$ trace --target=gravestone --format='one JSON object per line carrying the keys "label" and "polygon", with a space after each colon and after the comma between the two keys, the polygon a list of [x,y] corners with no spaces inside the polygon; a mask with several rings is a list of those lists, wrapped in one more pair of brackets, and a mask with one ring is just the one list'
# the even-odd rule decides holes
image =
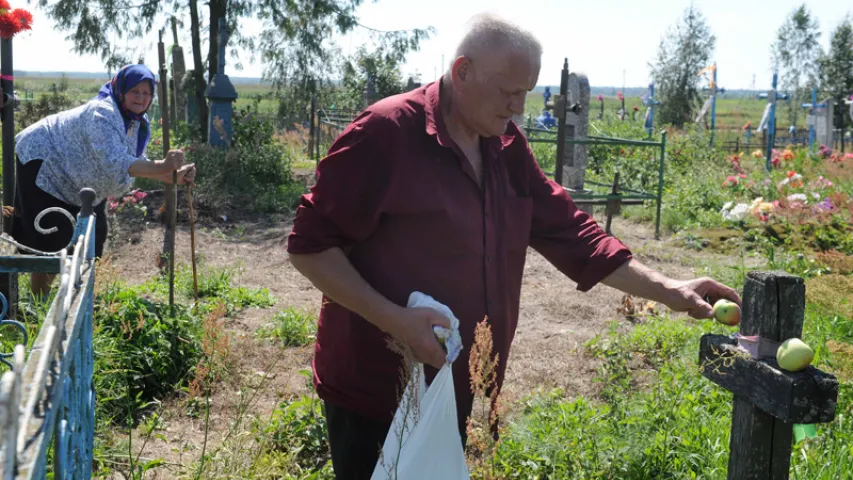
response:
{"label": "gravestone", "polygon": [[377,99],[375,88],[375,80],[372,74],[368,73],[365,85],[363,103],[364,101],[364,108],[366,108],[373,104]]}
{"label": "gravestone", "polygon": [[186,96],[184,87],[182,83],[186,73],[186,68],[183,50],[179,43],[177,31],[176,17],[172,17],[172,30],[174,43],[171,50],[172,60],[172,77],[174,84],[174,100],[173,102],[175,113],[171,118],[175,121],[188,121]]}
{"label": "gravestone", "polygon": [[[590,99],[590,87],[588,78],[585,74],[572,72],[569,76],[568,83],[568,97],[566,105],[566,140],[586,139],[588,135]],[[567,145],[563,152],[563,171],[562,184],[568,190],[570,195],[580,193],[592,193],[584,187],[587,159],[587,146],[579,144],[574,145]],[[592,206],[579,206],[586,211],[591,211]]]}
{"label": "gravestone", "polygon": [[209,100],[210,108],[208,120],[208,143],[213,146],[230,147],[232,138],[233,128],[232,124],[233,102],[238,97],[237,93],[228,76],[224,73],[225,61],[225,55],[229,34],[224,17],[219,19],[219,34],[217,40],[219,61],[218,70],[206,91],[206,96]]}
{"label": "gravestone", "polygon": [[824,107],[817,108],[814,116],[815,128],[815,139],[818,145],[825,145],[831,149],[833,146],[834,122],[833,121],[834,103],[832,99],[827,99],[821,103]]}

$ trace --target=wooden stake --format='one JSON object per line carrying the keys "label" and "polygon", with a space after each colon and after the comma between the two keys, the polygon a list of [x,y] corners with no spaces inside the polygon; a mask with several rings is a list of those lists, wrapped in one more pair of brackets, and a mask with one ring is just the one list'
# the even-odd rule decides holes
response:
{"label": "wooden stake", "polygon": [[194,311],[197,310],[198,302],[198,291],[197,274],[195,248],[195,232],[194,223],[195,225],[194,211],[192,199],[192,185],[187,185],[187,192],[189,211],[189,216],[191,239],[191,260],[193,276],[194,304]]}

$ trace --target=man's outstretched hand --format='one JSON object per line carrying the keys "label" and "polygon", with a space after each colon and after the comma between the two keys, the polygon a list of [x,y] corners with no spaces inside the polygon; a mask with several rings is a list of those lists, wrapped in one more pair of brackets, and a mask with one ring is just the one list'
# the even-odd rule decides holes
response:
{"label": "man's outstretched hand", "polygon": [[743,302],[735,290],[708,277],[697,278],[697,279],[682,281],[671,280],[667,286],[668,294],[666,299],[662,302],[673,311],[686,312],[691,316],[698,319],[713,318],[713,303],[720,299],[727,299],[739,305]]}
{"label": "man's outstretched hand", "polygon": [[713,303],[722,298],[728,299],[741,306],[741,299],[735,290],[710,278],[705,277],[689,280],[677,280],[669,278],[660,273],[649,268],[632,258],[602,280],[604,284],[622,291],[630,295],[637,296],[660,303],[677,312],[686,312],[691,316],[698,319],[713,318]]}

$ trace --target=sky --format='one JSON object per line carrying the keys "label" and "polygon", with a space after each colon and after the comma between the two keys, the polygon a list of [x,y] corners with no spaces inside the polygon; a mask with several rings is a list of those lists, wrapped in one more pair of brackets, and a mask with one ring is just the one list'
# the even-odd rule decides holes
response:
{"label": "sky", "polygon": [[[366,0],[358,12],[361,24],[380,30],[393,30],[432,27],[436,30],[430,39],[422,43],[421,50],[410,55],[402,72],[407,75],[419,72],[423,81],[432,81],[451,61],[454,48],[469,17],[483,11],[496,12],[533,31],[544,47],[539,85],[558,85],[563,59],[568,58],[570,70],[585,73],[593,86],[640,87],[649,83],[649,63],[653,61],[662,36],[682,15],[691,0],[630,1],[626,0],[541,0],[529,3],[517,0]],[[693,4],[702,12],[718,41],[712,60],[718,63],[718,84],[725,89],[768,88],[771,80],[770,48],[779,27],[790,12],[803,2],[798,0],[762,0],[693,0]],[[16,70],[44,71],[104,72],[103,62],[95,55],[79,55],[72,52],[73,45],[38,6],[24,4],[23,0],[12,0],[13,7],[28,8],[34,15],[34,30],[17,35],[14,44],[14,66]],[[810,0],[805,3],[820,24],[822,48],[828,49],[831,33],[846,14],[853,16],[853,3],[849,0]],[[244,77],[261,77],[263,64],[250,62],[244,51],[241,55],[243,70],[236,70],[232,60],[227,61],[226,74]],[[156,70],[157,32],[153,32],[134,45],[145,57],[150,68]],[[351,52],[368,38],[362,29],[337,39],[345,52]],[[181,37],[187,62],[191,64],[189,32]],[[259,21],[250,20],[242,27],[246,33],[260,30]],[[168,32],[167,46],[172,42]]]}

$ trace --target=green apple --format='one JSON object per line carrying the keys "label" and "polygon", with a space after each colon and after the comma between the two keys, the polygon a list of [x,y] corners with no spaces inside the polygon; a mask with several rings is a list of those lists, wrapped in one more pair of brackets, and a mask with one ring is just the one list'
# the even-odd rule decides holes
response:
{"label": "green apple", "polygon": [[776,357],[779,366],[785,370],[793,372],[799,371],[805,369],[812,361],[814,357],[814,352],[808,345],[798,338],[791,338],[784,341],[777,350]]}
{"label": "green apple", "polygon": [[714,318],[721,323],[730,326],[738,325],[740,323],[741,315],[741,308],[735,303],[725,299],[720,299],[714,304],[713,308]]}

